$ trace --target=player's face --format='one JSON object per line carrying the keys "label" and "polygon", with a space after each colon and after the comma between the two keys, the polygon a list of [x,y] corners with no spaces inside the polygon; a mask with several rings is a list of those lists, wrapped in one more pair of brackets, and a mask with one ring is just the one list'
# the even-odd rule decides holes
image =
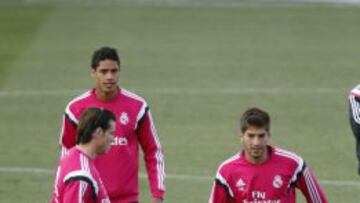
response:
{"label": "player's face", "polygon": [[114,138],[115,126],[115,122],[111,120],[110,123],[110,128],[104,131],[103,130],[103,134],[100,138],[99,143],[100,141],[99,154],[101,154],[107,152],[111,147],[111,143],[113,142]]}
{"label": "player's face", "polygon": [[243,150],[244,148],[246,158],[251,162],[254,163],[261,163],[266,160],[268,155],[267,146],[269,143],[270,139],[270,135],[268,131],[264,128],[260,128],[252,127],[251,126],[243,133],[241,133],[240,138],[243,145]]}
{"label": "player's face", "polygon": [[111,94],[117,91],[117,83],[119,78],[119,74],[120,68],[116,61],[111,60],[109,59],[105,59],[107,60],[100,61],[98,67],[94,70],[93,68],[91,73],[94,80],[96,90],[103,94]]}

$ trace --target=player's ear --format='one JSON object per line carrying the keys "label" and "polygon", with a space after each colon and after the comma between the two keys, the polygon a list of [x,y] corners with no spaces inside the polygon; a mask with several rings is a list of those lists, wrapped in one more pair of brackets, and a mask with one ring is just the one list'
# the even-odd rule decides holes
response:
{"label": "player's ear", "polygon": [[95,77],[95,72],[97,71],[93,68],[89,68],[91,69],[90,73],[91,77],[95,78],[93,77]]}
{"label": "player's ear", "polygon": [[244,134],[240,129],[238,132],[238,137],[241,139],[239,140],[243,140]]}
{"label": "player's ear", "polygon": [[103,128],[99,127],[95,129],[97,130],[94,131],[94,137],[101,137],[102,135],[103,130],[101,129]]}

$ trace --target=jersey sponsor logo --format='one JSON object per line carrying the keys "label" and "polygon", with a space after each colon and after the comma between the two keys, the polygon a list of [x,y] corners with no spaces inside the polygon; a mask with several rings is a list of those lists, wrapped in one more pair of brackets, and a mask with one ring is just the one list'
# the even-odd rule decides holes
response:
{"label": "jersey sponsor logo", "polygon": [[255,191],[251,191],[251,200],[246,199],[241,202],[243,203],[281,203],[281,200],[277,199],[268,199],[265,191],[261,191],[253,190]]}
{"label": "jersey sponsor logo", "polygon": [[123,146],[128,145],[128,141],[127,138],[123,137],[115,137],[111,145],[116,146]]}
{"label": "jersey sponsor logo", "polygon": [[281,200],[243,200],[243,203],[281,203]]}
{"label": "jersey sponsor logo", "polygon": [[282,179],[280,175],[276,175],[274,178],[273,183],[273,187],[278,189],[282,187],[281,186],[283,185],[283,183]]}
{"label": "jersey sponsor logo", "polygon": [[120,123],[123,125],[127,125],[129,122],[129,117],[127,112],[122,112],[119,118]]}
{"label": "jersey sponsor logo", "polygon": [[240,178],[237,182],[236,184],[236,188],[237,187],[239,191],[244,191],[245,189],[245,185],[246,185],[244,181]]}

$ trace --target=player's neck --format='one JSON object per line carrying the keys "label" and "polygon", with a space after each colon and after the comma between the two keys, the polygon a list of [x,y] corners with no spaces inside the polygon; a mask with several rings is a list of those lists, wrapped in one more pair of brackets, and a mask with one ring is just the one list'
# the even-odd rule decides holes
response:
{"label": "player's neck", "polygon": [[246,160],[255,165],[257,165],[261,164],[265,162],[269,159],[269,151],[270,150],[266,149],[263,154],[262,156],[258,157],[253,157],[245,151],[245,156]]}
{"label": "player's neck", "polygon": [[100,90],[96,88],[95,87],[95,92],[96,98],[98,98],[100,100],[105,101],[109,101],[115,98],[117,94],[117,90],[115,91],[109,92],[105,92]]}
{"label": "player's neck", "polygon": [[93,159],[96,158],[97,154],[96,152],[91,145],[87,144],[78,144],[76,147],[82,152],[89,157]]}

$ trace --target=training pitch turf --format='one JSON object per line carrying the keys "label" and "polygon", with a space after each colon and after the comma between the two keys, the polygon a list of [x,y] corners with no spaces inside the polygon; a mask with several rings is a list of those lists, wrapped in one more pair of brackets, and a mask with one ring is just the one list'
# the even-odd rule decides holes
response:
{"label": "training pitch turf", "polygon": [[[236,4],[230,0],[220,5],[192,4],[187,1],[158,1],[153,5],[145,1],[125,2],[113,1],[106,4],[92,3],[82,4],[80,0],[73,3],[43,3],[39,1],[14,1],[6,0],[0,4],[0,135],[0,203],[38,203],[47,201],[52,190],[55,169],[58,158],[58,140],[62,114],[66,103],[74,96],[91,86],[89,63],[91,52],[102,45],[110,45],[119,49],[122,59],[121,85],[145,97],[150,105],[165,153],[167,177],[166,203],[198,203],[207,201],[211,187],[212,178],[220,162],[236,153],[239,148],[239,140],[236,135],[238,115],[248,106],[257,106],[267,109],[273,116],[272,131],[272,143],[301,154],[320,180],[330,201],[336,203],[358,203],[360,196],[360,181],[356,173],[355,144],[347,123],[347,93],[351,87],[360,82],[360,37],[360,7],[345,5],[260,3]],[[148,201],[149,191],[142,167],[140,179],[143,203]]]}

